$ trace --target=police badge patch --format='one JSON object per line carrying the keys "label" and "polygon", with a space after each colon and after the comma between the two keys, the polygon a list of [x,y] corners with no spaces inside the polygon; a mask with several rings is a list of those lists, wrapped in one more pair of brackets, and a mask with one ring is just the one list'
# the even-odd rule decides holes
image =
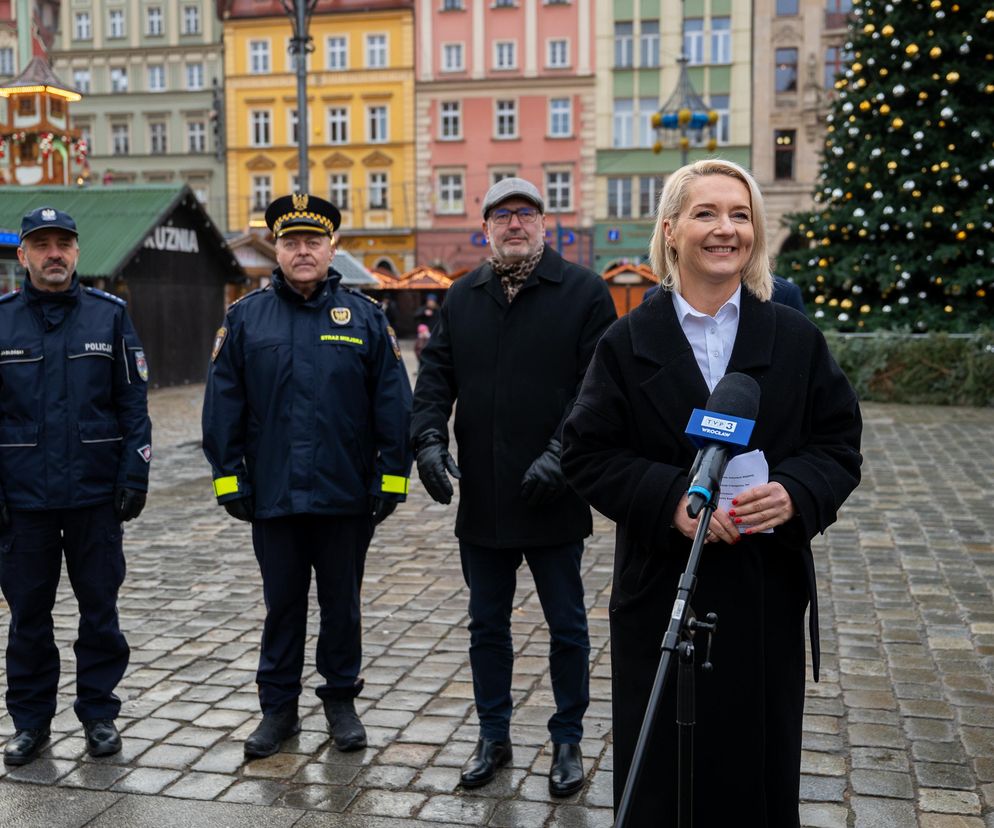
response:
{"label": "police badge patch", "polygon": [[387,331],[395,357],[399,360],[401,359],[401,352],[397,336],[392,326],[387,325]]}
{"label": "police badge patch", "polygon": [[137,449],[137,451],[142,458],[146,463],[150,463],[152,456],[152,448],[150,444],[147,444]]}
{"label": "police badge patch", "polygon": [[146,382],[148,381],[149,373],[148,365],[143,350],[136,350],[134,353],[137,373],[142,380]]}
{"label": "police badge patch", "polygon": [[336,307],[329,311],[331,320],[338,325],[346,325],[350,323],[351,319],[351,310],[346,307]]}
{"label": "police badge patch", "polygon": [[226,327],[220,327],[216,333],[213,345],[211,357],[211,361],[214,362],[219,354],[226,338],[227,332]]}

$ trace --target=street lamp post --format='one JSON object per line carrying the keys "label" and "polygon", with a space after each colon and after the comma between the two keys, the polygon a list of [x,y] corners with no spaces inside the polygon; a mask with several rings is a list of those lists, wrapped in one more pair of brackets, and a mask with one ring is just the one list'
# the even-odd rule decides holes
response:
{"label": "street lamp post", "polygon": [[281,0],[282,5],[292,24],[293,34],[289,44],[289,53],[295,56],[297,83],[297,103],[298,183],[299,192],[309,192],[308,137],[307,78],[307,55],[314,50],[313,42],[308,33],[308,23],[319,0]]}
{"label": "street lamp post", "polygon": [[651,119],[651,124],[657,131],[658,136],[652,152],[659,153],[663,149],[666,133],[674,133],[678,135],[677,141],[681,154],[681,166],[687,165],[690,142],[690,133],[707,134],[709,139],[706,144],[708,151],[713,152],[718,144],[713,132],[718,119],[717,112],[709,108],[693,87],[687,68],[690,59],[682,52],[677,61],[679,68],[679,73],[677,85],[670,97],[658,112],[654,113]]}

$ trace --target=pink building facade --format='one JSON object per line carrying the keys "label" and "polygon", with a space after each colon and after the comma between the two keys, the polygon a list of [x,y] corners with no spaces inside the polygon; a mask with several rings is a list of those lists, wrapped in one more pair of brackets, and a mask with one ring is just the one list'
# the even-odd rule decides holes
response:
{"label": "pink building facade", "polygon": [[587,264],[591,261],[595,164],[593,0],[417,0],[416,135],[417,181],[417,262],[453,272],[476,266],[490,253],[481,231],[480,206],[487,188],[502,177],[519,176],[534,182],[546,198],[548,241],[569,259]]}

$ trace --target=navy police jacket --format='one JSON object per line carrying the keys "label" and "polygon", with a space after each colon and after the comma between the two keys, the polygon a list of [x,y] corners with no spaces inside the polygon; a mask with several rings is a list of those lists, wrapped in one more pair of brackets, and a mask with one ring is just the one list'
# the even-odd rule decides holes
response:
{"label": "navy police jacket", "polygon": [[112,501],[115,487],[147,491],[151,446],[151,426],[147,410],[148,369],[143,347],[127,314],[125,301],[93,288],[80,286],[75,273],[69,291],[54,293],[36,290],[26,279],[23,289],[0,297],[0,496],[13,508],[27,510],[78,508]]}
{"label": "navy police jacket", "polygon": [[341,275],[332,269],[308,300],[291,288],[277,267],[270,286],[250,293],[231,306],[215,338],[203,409],[203,448],[212,469],[217,502],[252,496],[257,519],[299,514],[368,515],[370,495],[395,502],[406,499],[412,457],[407,438],[411,406],[411,388],[395,336],[376,302],[340,285]]}

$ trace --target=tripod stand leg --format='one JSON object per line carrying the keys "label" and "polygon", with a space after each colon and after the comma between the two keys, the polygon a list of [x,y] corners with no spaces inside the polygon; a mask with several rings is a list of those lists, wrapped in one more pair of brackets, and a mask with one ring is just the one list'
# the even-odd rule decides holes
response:
{"label": "tripod stand leg", "polygon": [[693,828],[693,757],[694,753],[693,736],[695,716],[694,645],[690,640],[684,640],[678,647],[679,666],[677,680],[678,771],[678,828]]}

